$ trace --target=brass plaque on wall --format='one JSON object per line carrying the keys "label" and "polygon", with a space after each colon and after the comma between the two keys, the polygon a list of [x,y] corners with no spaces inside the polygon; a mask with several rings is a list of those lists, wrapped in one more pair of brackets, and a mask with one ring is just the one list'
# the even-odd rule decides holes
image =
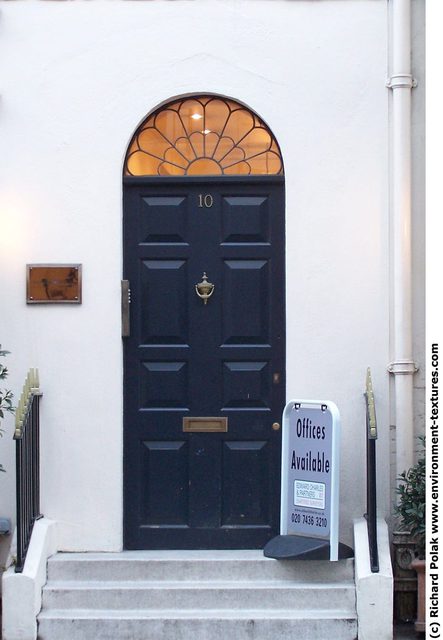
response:
{"label": "brass plaque on wall", "polygon": [[28,304],[39,303],[62,303],[81,304],[81,264],[27,264],[27,282],[26,301]]}
{"label": "brass plaque on wall", "polygon": [[188,417],[183,419],[183,432],[228,432],[228,418],[224,417]]}

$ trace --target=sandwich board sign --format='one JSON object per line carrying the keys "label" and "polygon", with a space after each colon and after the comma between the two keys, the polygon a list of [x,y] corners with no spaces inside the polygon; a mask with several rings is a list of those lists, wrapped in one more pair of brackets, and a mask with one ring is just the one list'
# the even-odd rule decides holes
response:
{"label": "sandwich board sign", "polygon": [[293,400],[288,402],[283,412],[282,429],[282,455],[281,520],[280,532],[282,536],[291,535],[301,536],[329,541],[330,551],[330,560],[338,560],[339,488],[339,457],[340,419],[338,410],[335,404],[329,401]]}

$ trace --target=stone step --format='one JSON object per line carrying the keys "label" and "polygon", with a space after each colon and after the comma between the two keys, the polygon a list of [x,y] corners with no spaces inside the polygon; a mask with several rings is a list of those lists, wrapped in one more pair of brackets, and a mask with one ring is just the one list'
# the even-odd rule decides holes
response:
{"label": "stone step", "polygon": [[314,611],[332,608],[347,610],[352,613],[355,608],[355,591],[354,584],[347,582],[332,585],[328,583],[291,583],[287,580],[277,581],[209,581],[199,582],[167,581],[109,581],[105,582],[85,581],[56,581],[50,580],[43,590],[43,607],[49,609],[153,609],[170,608],[187,610],[195,609],[197,602],[199,609],[264,609],[310,609]]}
{"label": "stone step", "polygon": [[43,591],[43,608],[39,616],[38,640],[130,640],[246,640],[291,640],[295,637],[308,640],[355,640],[357,632],[353,559],[336,562],[318,561],[280,561],[264,558],[262,551],[141,551],[110,554],[102,553],[55,554],[48,562],[48,581]]}
{"label": "stone step", "polygon": [[340,610],[316,611],[314,618],[311,611],[274,610],[270,611],[247,609],[241,611],[223,610],[188,610],[184,611],[170,610],[112,610],[56,610],[44,611],[40,614],[38,636],[39,640],[174,640],[205,640],[229,638],[229,640],[291,640],[296,637],[305,640],[353,640],[357,637],[357,619],[347,611]]}
{"label": "stone step", "polygon": [[353,581],[353,559],[343,560],[337,562],[319,561],[279,561],[264,557],[262,550],[242,550],[236,551],[127,551],[120,553],[59,553],[49,559],[48,566],[48,580],[91,580],[95,581],[138,580],[178,580],[182,581],[225,580],[265,580],[274,579],[302,583],[306,582],[335,583],[346,581]]}

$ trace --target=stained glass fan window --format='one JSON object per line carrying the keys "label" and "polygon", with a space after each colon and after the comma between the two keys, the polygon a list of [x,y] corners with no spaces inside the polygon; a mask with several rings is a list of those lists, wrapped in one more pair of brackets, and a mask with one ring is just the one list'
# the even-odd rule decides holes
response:
{"label": "stained glass fan window", "polygon": [[148,117],[137,130],[130,144],[126,158],[124,172],[126,176],[145,176],[149,175],[168,176],[203,175],[275,175],[283,173],[281,155],[277,142],[269,129],[257,115],[235,101],[212,96],[201,96],[177,100],[164,106]]}

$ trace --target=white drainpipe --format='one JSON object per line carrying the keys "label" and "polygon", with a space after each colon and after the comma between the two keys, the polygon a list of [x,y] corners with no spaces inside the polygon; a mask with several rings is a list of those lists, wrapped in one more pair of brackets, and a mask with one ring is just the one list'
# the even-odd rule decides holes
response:
{"label": "white drainpipe", "polygon": [[395,381],[396,466],[397,475],[413,464],[414,444],[413,401],[413,375],[417,370],[412,354],[412,328],[411,227],[411,97],[412,89],[416,84],[411,74],[411,0],[392,0],[392,74],[387,83],[392,92],[392,112],[391,139],[392,143],[391,162],[391,220],[393,255],[393,334],[392,338],[393,360],[388,367],[388,371],[394,375]]}

